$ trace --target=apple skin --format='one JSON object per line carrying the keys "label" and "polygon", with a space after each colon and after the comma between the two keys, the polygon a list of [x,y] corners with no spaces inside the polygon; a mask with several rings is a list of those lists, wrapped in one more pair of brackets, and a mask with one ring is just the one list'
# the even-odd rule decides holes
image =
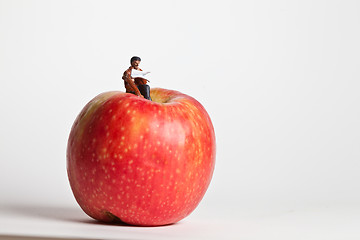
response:
{"label": "apple skin", "polygon": [[133,225],[144,226],[155,226],[171,224],[179,221],[189,215],[197,206],[203,197],[210,183],[214,171],[216,146],[214,129],[210,118],[203,106],[196,99],[176,91],[156,88],[151,90],[152,101],[134,95],[117,91],[102,93],[90,101],[79,114],[72,127],[68,141],[67,152],[67,169],[69,181],[74,195],[81,208],[92,218],[105,222],[122,222]]}

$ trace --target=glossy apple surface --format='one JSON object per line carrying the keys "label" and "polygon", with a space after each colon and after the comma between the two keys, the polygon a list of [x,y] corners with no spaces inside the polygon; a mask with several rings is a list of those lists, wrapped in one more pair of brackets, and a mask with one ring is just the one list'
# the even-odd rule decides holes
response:
{"label": "glossy apple surface", "polygon": [[134,95],[116,91],[103,93],[97,96],[88,103],[80,113],[74,123],[70,133],[67,149],[67,166],[68,176],[72,190],[77,201],[83,210],[91,217],[100,221],[111,222],[121,221],[132,225],[149,226],[165,225],[177,222],[191,213],[197,206],[207,190],[213,173],[215,161],[215,138],[214,129],[209,116],[203,106],[193,98],[180,92],[158,88],[151,91],[152,102]]}

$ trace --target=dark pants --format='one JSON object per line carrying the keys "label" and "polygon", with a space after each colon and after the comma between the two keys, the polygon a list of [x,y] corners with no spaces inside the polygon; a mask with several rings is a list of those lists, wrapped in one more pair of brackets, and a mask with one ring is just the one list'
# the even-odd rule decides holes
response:
{"label": "dark pants", "polygon": [[150,86],[146,84],[142,84],[144,85],[139,85],[137,86],[140,92],[144,97],[146,99],[150,100],[150,101],[152,100],[150,96]]}

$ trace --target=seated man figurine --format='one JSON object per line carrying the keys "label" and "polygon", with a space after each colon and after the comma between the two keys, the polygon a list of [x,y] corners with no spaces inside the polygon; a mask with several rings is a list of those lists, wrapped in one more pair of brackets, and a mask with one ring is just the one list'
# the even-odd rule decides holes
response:
{"label": "seated man figurine", "polygon": [[[148,73],[149,72],[147,72],[143,74],[139,74],[139,71],[143,71],[139,67],[141,60],[139,57],[133,56],[130,61],[131,65],[124,73],[122,78],[124,81],[125,86],[126,90],[126,93],[131,93],[145,98],[149,100],[151,100],[150,93],[150,86],[146,84],[148,80],[146,80],[143,76]],[[134,69],[136,73],[134,75],[133,71]]]}

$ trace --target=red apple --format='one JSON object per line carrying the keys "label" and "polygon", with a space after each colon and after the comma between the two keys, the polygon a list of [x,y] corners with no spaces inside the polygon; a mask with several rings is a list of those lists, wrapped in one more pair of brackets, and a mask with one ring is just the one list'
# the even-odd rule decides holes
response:
{"label": "red apple", "polygon": [[203,106],[193,98],[180,92],[158,88],[151,90],[152,101],[130,94],[117,91],[103,93],[97,96],[86,105],[77,118],[74,123],[69,137],[67,151],[67,168],[70,184],[75,197],[82,209],[90,216],[95,219],[106,222],[121,221],[132,225],[149,226],[164,225],[174,223],[189,215],[197,206],[207,190],[213,173],[215,161],[215,136],[213,126],[209,116]]}

